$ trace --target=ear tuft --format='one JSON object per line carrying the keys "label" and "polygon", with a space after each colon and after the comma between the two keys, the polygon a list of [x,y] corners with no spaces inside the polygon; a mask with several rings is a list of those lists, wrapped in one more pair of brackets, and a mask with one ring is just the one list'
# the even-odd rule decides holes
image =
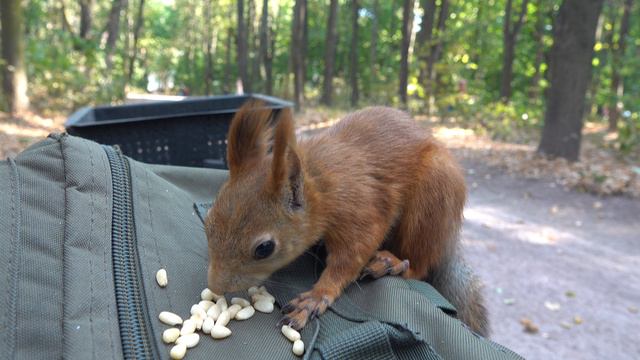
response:
{"label": "ear tuft", "polygon": [[272,117],[272,111],[266,107],[264,101],[254,100],[249,100],[241,107],[232,119],[228,135],[227,158],[231,177],[237,176],[244,169],[249,168],[267,154],[268,142],[270,133],[269,128],[269,122]]}
{"label": "ear tuft", "polygon": [[[299,170],[300,165],[297,155],[294,121],[290,109],[282,109],[278,116],[273,138],[273,157],[271,173],[269,179],[269,186],[272,192],[278,192],[289,179],[291,171],[291,167],[298,167],[297,172],[301,171]],[[291,157],[288,153],[292,153],[297,160],[295,165],[290,161]]]}

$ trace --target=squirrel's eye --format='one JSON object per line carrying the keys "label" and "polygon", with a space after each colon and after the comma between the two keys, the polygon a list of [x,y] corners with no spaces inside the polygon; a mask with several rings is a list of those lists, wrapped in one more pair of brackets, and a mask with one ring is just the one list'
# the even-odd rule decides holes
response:
{"label": "squirrel's eye", "polygon": [[255,249],[254,254],[254,258],[258,260],[263,259],[271,255],[273,252],[275,248],[275,244],[274,240],[269,239],[269,240],[264,241],[258,245]]}

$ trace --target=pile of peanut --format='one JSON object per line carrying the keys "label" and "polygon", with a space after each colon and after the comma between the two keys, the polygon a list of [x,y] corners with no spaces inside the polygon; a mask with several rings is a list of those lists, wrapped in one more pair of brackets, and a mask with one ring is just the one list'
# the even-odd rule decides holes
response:
{"label": "pile of peanut", "polygon": [[[170,351],[171,359],[183,359],[188,349],[196,346],[199,342],[200,336],[196,331],[209,335],[215,340],[223,339],[231,335],[232,331],[227,327],[231,320],[243,321],[252,317],[256,310],[265,313],[271,313],[274,309],[275,298],[270,294],[264,286],[257,287],[253,286],[247,292],[252,301],[239,297],[233,297],[230,301],[231,305],[228,305],[226,298],[222,295],[215,294],[207,288],[203,289],[200,295],[201,301],[191,307],[190,316],[187,320],[183,320],[180,316],[172,312],[164,311],[159,314],[160,321],[170,326],[181,325],[181,328],[174,327],[164,330],[162,337],[163,341],[168,344],[175,344]],[[299,357],[304,354],[304,345],[299,332],[285,324],[281,329],[282,334],[293,343],[292,352]],[[165,288],[168,283],[166,269],[160,269],[156,274],[156,279],[159,286]]]}

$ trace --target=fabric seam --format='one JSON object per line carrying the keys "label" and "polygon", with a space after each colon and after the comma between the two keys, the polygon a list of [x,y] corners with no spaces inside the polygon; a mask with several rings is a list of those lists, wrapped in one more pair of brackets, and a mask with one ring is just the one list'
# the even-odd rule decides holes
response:
{"label": "fabric seam", "polygon": [[20,189],[19,174],[16,163],[13,159],[9,158],[8,162],[12,171],[12,181],[11,189],[12,195],[11,212],[12,234],[11,238],[13,243],[9,260],[9,267],[12,271],[9,272],[8,277],[11,276],[9,290],[8,307],[7,314],[9,319],[7,320],[8,329],[12,330],[7,338],[8,350],[7,352],[10,358],[15,357],[16,349],[17,327],[17,302],[19,293],[18,290],[18,282],[20,275],[20,263],[21,221],[21,214],[20,199],[21,193]]}

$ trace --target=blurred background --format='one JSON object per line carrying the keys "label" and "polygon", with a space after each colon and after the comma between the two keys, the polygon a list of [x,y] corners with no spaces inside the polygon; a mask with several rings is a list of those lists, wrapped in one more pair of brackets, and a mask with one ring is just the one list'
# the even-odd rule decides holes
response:
{"label": "blurred background", "polygon": [[464,240],[472,262],[485,280],[496,340],[531,358],[640,358],[640,345],[632,337],[639,327],[640,285],[640,201],[640,3],[632,0],[115,0],[0,0],[2,91],[0,95],[0,156],[12,156],[53,131],[62,131],[65,117],[81,106],[138,102],[165,96],[199,96],[255,92],[277,96],[295,102],[299,132],[302,136],[335,123],[347,111],[371,105],[388,105],[406,109],[450,147],[466,168],[470,196]]}

